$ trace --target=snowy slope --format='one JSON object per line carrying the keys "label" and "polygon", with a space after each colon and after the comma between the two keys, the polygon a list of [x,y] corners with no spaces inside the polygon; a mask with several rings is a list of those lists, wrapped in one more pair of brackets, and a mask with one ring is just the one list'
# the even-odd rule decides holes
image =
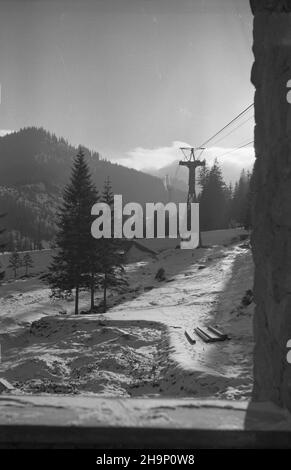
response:
{"label": "snowy slope", "polygon": [[[248,397],[252,386],[252,325],[253,303],[246,308],[240,304],[246,290],[252,288],[253,268],[250,251],[237,243],[226,247],[219,245],[195,251],[169,249],[160,253],[158,259],[140,262],[127,266],[131,289],[118,298],[112,297],[111,302],[115,304],[106,315],[58,315],[60,311],[72,312],[74,306],[69,302],[52,302],[48,297],[49,291],[35,279],[6,284],[0,302],[2,331],[7,330],[1,335],[2,357],[0,374],[15,384],[18,390],[33,392],[60,393],[93,393],[112,396],[194,396],[239,399]],[[197,336],[195,345],[191,345],[185,337],[185,329],[193,330],[195,326],[217,325],[231,336],[231,340],[220,343],[205,344]],[[165,269],[167,280],[160,283],[153,278],[160,267]],[[83,295],[81,302],[84,308],[88,302],[88,295]],[[23,323],[41,318],[30,326],[23,327]],[[22,322],[22,328],[15,328]]]}

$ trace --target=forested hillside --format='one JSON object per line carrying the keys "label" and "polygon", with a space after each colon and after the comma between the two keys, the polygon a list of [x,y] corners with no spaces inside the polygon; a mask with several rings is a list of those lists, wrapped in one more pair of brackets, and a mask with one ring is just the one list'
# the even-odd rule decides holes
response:
{"label": "forested hillside", "polygon": [[[6,213],[5,224],[7,231],[8,248],[16,244],[19,249],[29,249],[40,246],[43,241],[49,242],[53,238],[55,227],[55,217],[62,189],[67,184],[73,159],[78,150],[62,138],[58,138],[41,128],[29,127],[0,138],[0,213]],[[92,152],[83,147],[93,180],[98,190],[102,188],[105,179],[109,177],[115,194],[122,194],[125,202],[132,201],[141,203],[150,202],[167,202],[168,194],[162,182],[159,178],[104,160],[97,152]],[[185,200],[185,195],[182,191],[176,190],[171,193],[172,201],[181,202]]]}

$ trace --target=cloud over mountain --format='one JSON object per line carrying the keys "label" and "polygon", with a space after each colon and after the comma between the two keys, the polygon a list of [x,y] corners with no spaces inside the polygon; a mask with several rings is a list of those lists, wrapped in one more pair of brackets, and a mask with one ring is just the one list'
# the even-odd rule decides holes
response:
{"label": "cloud over mountain", "polygon": [[[173,141],[171,145],[167,146],[162,146],[155,148],[150,148],[136,147],[115,161],[122,165],[149,173],[156,176],[163,177],[167,174],[183,181],[187,182],[187,170],[184,168],[177,169],[178,162],[184,158],[182,153],[179,147],[188,147],[189,143],[178,141]],[[201,158],[205,159],[207,164],[211,166],[216,158],[217,158],[222,168],[223,175],[227,183],[234,182],[238,179],[242,169],[251,169],[254,162],[254,149],[251,147],[246,147],[239,149],[231,147],[211,147],[205,150]]]}

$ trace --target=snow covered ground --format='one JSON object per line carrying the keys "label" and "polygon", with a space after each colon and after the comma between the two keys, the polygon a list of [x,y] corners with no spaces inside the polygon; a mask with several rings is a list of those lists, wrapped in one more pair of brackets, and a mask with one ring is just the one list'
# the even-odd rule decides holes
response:
{"label": "snow covered ground", "polygon": [[[144,397],[207,397],[233,399],[248,399],[252,385],[252,320],[254,304],[243,305],[242,300],[247,290],[252,289],[253,279],[253,266],[250,250],[239,242],[233,243],[233,230],[208,233],[207,248],[192,251],[170,248],[160,253],[157,259],[150,258],[127,266],[130,289],[117,297],[111,296],[111,310],[106,315],[87,315],[73,316],[73,302],[54,302],[49,299],[49,290],[36,278],[8,282],[0,287],[0,316],[2,361],[0,365],[0,375],[13,383],[17,391],[33,393],[92,393],[105,396]],[[228,333],[231,339],[224,342],[207,344],[195,336],[196,344],[190,344],[185,335],[185,330],[193,331],[196,326],[206,326],[212,324]],[[154,279],[157,271],[161,266],[165,269],[166,281],[160,283]],[[88,306],[88,293],[80,298],[83,310]]]}

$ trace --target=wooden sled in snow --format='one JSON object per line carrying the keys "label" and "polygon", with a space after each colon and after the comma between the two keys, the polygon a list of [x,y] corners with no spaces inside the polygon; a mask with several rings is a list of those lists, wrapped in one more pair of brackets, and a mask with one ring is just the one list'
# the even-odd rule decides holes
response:
{"label": "wooden sled in snow", "polygon": [[216,328],[213,327],[208,325],[207,330],[199,327],[196,327],[194,330],[197,335],[206,343],[224,341],[230,339],[227,334],[225,334]]}
{"label": "wooden sled in snow", "polygon": [[212,333],[218,337],[219,337],[221,341],[227,340],[231,338],[226,334],[220,331],[218,328],[210,326],[207,326],[207,329]]}
{"label": "wooden sled in snow", "polygon": [[6,379],[2,378],[0,378],[0,393],[5,392],[9,392],[14,390],[14,388]]}
{"label": "wooden sled in snow", "polygon": [[196,344],[196,341],[193,336],[192,333],[187,330],[185,330],[185,335],[190,344]]}

